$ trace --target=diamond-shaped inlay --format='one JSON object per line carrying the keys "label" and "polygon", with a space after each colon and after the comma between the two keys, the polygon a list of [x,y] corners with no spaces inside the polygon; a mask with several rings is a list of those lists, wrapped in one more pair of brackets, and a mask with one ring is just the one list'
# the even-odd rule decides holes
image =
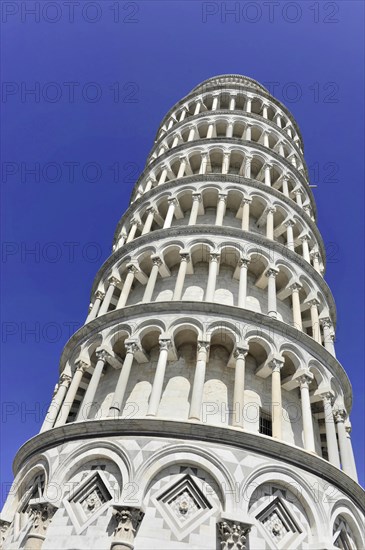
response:
{"label": "diamond-shaped inlay", "polygon": [[287,544],[289,540],[293,540],[295,536],[300,534],[302,531],[297,522],[290,513],[280,497],[276,497],[268,506],[257,515],[257,519],[260,521],[272,540],[281,547],[283,544]]}
{"label": "diamond-shaped inlay", "polygon": [[193,529],[207,518],[212,512],[212,505],[207,498],[188,474],[167,489],[161,492],[156,500],[156,505],[163,517],[167,522],[177,538],[181,540]]}
{"label": "diamond-shaped inlay", "polygon": [[104,510],[105,506],[112,498],[111,493],[107,486],[107,482],[102,471],[95,471],[82,483],[81,487],[77,487],[75,491],[70,495],[68,499],[63,502],[77,531],[80,532],[86,528]]}

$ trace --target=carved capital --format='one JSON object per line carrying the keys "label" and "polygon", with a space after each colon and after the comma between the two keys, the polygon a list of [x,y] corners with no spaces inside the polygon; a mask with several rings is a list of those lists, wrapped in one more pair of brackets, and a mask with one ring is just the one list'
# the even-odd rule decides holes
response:
{"label": "carved capital", "polygon": [[234,351],[234,357],[236,360],[239,359],[243,359],[247,356],[249,349],[248,347],[241,346],[237,346]]}
{"label": "carved capital", "polygon": [[138,343],[136,340],[127,340],[124,342],[125,350],[126,348],[126,353],[130,353],[134,354],[139,348]]}
{"label": "carved capital", "polygon": [[346,411],[343,409],[338,409],[334,411],[334,416],[336,423],[338,423],[345,422],[347,415]]}
{"label": "carved capital", "polygon": [[320,321],[321,325],[325,328],[329,328],[329,329],[333,327],[333,324],[330,318],[328,317],[324,317],[326,318],[321,318]]}
{"label": "carved capital", "polygon": [[126,266],[129,273],[133,273],[134,274],[138,272],[138,269],[136,265],[132,264],[127,264],[127,266]]}
{"label": "carved capital", "polygon": [[120,284],[120,280],[117,278],[113,276],[111,276],[108,280],[110,285],[117,286]]}
{"label": "carved capital", "polygon": [[299,291],[302,287],[302,285],[298,282],[294,282],[289,288],[291,289],[289,290],[295,291]]}
{"label": "carved capital", "polygon": [[280,271],[276,268],[272,267],[270,269],[269,267],[265,273],[266,277],[276,277],[279,272]]}
{"label": "carved capital", "polygon": [[48,502],[35,502],[29,504],[29,508],[28,508],[32,522],[32,526],[29,533],[28,537],[36,535],[41,536],[45,536],[46,531],[57,509],[56,507]]}
{"label": "carved capital", "polygon": [[193,192],[195,193],[192,193],[193,201],[196,201],[201,202],[202,198],[201,193],[197,192]]}
{"label": "carved capital", "polygon": [[102,349],[96,351],[96,356],[98,360],[98,361],[102,361],[106,362],[109,356],[109,354],[106,350]]}
{"label": "carved capital", "polygon": [[11,522],[1,519],[0,522],[0,541],[3,542],[5,541],[9,527],[11,526]]}
{"label": "carved capital", "polygon": [[239,263],[238,261],[240,267],[243,266],[247,268],[249,264],[251,259],[247,256],[243,256],[239,259]]}
{"label": "carved capital", "polygon": [[80,359],[77,363],[76,371],[81,371],[79,372],[85,373],[87,369],[88,369],[90,365],[81,360]]}
{"label": "carved capital", "polygon": [[60,376],[59,381],[59,385],[63,384],[68,386],[70,384],[71,380],[71,376],[68,375],[64,373],[63,372]]}
{"label": "carved capital", "polygon": [[160,257],[156,255],[152,255],[151,258],[153,266],[158,266],[159,268],[162,264],[162,261]]}
{"label": "carved capital", "polygon": [[115,525],[113,539],[111,547],[119,545],[124,545],[132,550],[134,547],[134,540],[139,527],[144,515],[144,513],[138,508],[119,505],[114,505],[112,514],[115,521]]}
{"label": "carved capital", "polygon": [[188,252],[181,252],[179,253],[181,260],[181,262],[187,262],[187,264],[190,260],[190,253]]}
{"label": "carved capital", "polygon": [[203,352],[208,353],[210,345],[209,341],[203,340],[198,340],[197,345],[197,352]]}
{"label": "carved capital", "polygon": [[95,295],[95,299],[101,300],[105,297],[105,293],[102,293],[104,292],[97,290],[99,291],[96,291]]}
{"label": "carved capital", "polygon": [[168,351],[170,348],[172,344],[171,339],[163,338],[159,338],[159,347],[160,351]]}
{"label": "carved capital", "polygon": [[246,549],[247,537],[250,530],[250,527],[239,522],[230,520],[223,520],[218,523],[218,529],[220,541],[221,546],[222,550],[242,550]]}
{"label": "carved capital", "polygon": [[210,261],[213,262],[219,262],[220,258],[220,254],[217,252],[211,252],[210,255]]}
{"label": "carved capital", "polygon": [[284,364],[284,359],[277,358],[273,358],[269,363],[270,368],[271,366],[272,372],[280,372]]}

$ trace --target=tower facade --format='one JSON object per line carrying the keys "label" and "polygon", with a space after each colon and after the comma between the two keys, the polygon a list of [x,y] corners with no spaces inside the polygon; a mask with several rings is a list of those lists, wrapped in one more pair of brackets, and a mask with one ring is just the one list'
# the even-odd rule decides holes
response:
{"label": "tower facade", "polygon": [[323,278],[326,258],[323,242],[316,225],[316,206],[308,180],[301,135],[291,113],[258,82],[240,75],[224,75],[206,80],[175,105],[162,121],[146,165],[132,193],[130,205],[117,226],[111,255],[96,274],[87,320],[65,345],[60,362],[60,377],[40,433],[22,446],[14,461],[15,480],[2,514],[3,548],[150,550],[219,549],[357,549],[365,546],[362,536],[362,488],[358,485],[350,435],[351,385],[334,352],[336,313],[333,297]]}

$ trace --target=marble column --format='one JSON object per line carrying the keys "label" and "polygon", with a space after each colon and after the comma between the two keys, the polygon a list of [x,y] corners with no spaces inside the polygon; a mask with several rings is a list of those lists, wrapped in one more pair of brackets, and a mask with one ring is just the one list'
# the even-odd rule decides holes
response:
{"label": "marble column", "polygon": [[311,254],[313,261],[313,266],[316,271],[321,274],[321,272],[319,260],[319,252],[315,251],[311,253]]}
{"label": "marble column", "polygon": [[77,421],[84,421],[89,419],[92,409],[93,405],[98,405],[98,403],[94,401],[95,397],[102,374],[104,367],[108,357],[108,353],[104,350],[100,350],[96,352],[97,361],[86,391],[81,405],[77,417]]}
{"label": "marble column", "polygon": [[310,239],[308,235],[306,235],[301,238],[303,253],[303,259],[309,263],[311,263],[310,261],[309,242]]}
{"label": "marble column", "polygon": [[333,356],[337,356],[335,354],[335,350],[333,340],[333,325],[330,318],[326,317],[319,320],[323,328],[323,341],[325,349],[330,352]]}
{"label": "marble column", "polygon": [[207,171],[208,161],[209,157],[208,153],[202,153],[201,158],[201,163],[199,171],[200,176],[201,175],[205,175]]}
{"label": "marble column", "polygon": [[120,280],[113,276],[109,278],[109,285],[103,301],[99,311],[98,316],[100,316],[107,313],[116,287],[120,284]]}
{"label": "marble column", "polygon": [[266,275],[268,279],[268,315],[275,318],[277,317],[276,289],[276,277],[279,271],[279,270],[274,268],[270,268],[266,271]]}
{"label": "marble column", "polygon": [[179,157],[180,163],[179,169],[178,171],[177,178],[180,178],[184,176],[185,175],[185,171],[188,160],[186,156],[181,156]]}
{"label": "marble column", "polygon": [[233,426],[244,428],[244,400],[245,378],[245,358],[248,352],[248,347],[240,347],[242,346],[236,348],[234,352],[235,364],[234,395],[233,393]]}
{"label": "marble column", "polygon": [[302,199],[302,191],[299,189],[295,191],[295,192],[296,203],[301,207],[303,206]]}
{"label": "marble column", "polygon": [[292,292],[292,302],[293,322],[293,326],[298,330],[303,330],[302,322],[301,309],[299,292],[302,287],[299,283],[294,283],[289,287]]}
{"label": "marble column", "polygon": [[244,198],[242,201],[242,220],[241,229],[245,231],[249,231],[249,222],[250,204],[253,200],[250,198]]}
{"label": "marble column", "polygon": [[349,448],[346,431],[344,423],[347,415],[345,410],[336,410],[334,414],[336,423],[338,437],[338,441],[340,453],[341,463],[343,471],[351,477],[352,477],[353,473],[352,468],[352,461],[350,453]]}
{"label": "marble column", "polygon": [[169,206],[168,209],[164,223],[163,228],[165,229],[170,227],[174,216],[175,210],[178,204],[178,202],[176,198],[169,198],[168,201]]}
{"label": "marble column", "polygon": [[59,412],[68,389],[72,378],[63,372],[60,377],[59,382],[56,387],[52,400],[41,428],[40,433],[52,428]]}
{"label": "marble column", "polygon": [[122,290],[117,303],[116,309],[120,309],[120,308],[124,307],[127,301],[131,290],[135,275],[138,270],[136,266],[132,264],[127,264],[127,273]]}
{"label": "marble column", "polygon": [[245,256],[239,259],[239,265],[240,270],[239,275],[239,286],[238,303],[238,307],[244,308],[246,307],[247,287],[247,280],[248,266],[250,262],[250,258]]}
{"label": "marble column", "polygon": [[314,340],[320,344],[322,344],[320,327],[318,311],[318,307],[319,303],[317,299],[314,299],[310,301],[310,312],[311,318],[312,332],[312,336]]}
{"label": "marble column", "polygon": [[57,427],[65,424],[66,422],[80,384],[82,378],[84,373],[88,369],[89,365],[81,361],[80,360],[73,376],[65,398],[60,411],[59,415],[55,424],[55,427]]}
{"label": "marble column", "polygon": [[205,301],[210,302],[214,302],[214,296],[219,265],[219,261],[220,257],[219,253],[215,252],[211,252],[210,257],[208,277],[207,287],[206,290]]}
{"label": "marble column", "polygon": [[296,223],[292,220],[287,220],[289,221],[285,222],[285,226],[287,227],[287,246],[290,250],[295,251],[294,242],[294,235],[293,228],[295,224]]}
{"label": "marble column", "polygon": [[268,163],[266,165],[265,163],[264,174],[264,182],[267,186],[271,186],[271,172],[272,164]]}
{"label": "marble column", "polygon": [[303,428],[304,448],[308,451],[315,452],[315,446],[313,428],[313,423],[309,392],[309,385],[314,376],[309,373],[302,375],[299,379],[299,384],[300,388],[301,400],[302,420]]}
{"label": "marble column", "polygon": [[149,233],[151,229],[153,223],[156,210],[154,206],[149,206],[146,211],[148,213],[142,230],[141,235],[144,235]]}
{"label": "marble column", "polygon": [[152,298],[159,270],[162,263],[161,259],[157,256],[152,256],[152,266],[151,270],[146,287],[142,301],[143,303],[150,302]]}
{"label": "marble column", "polygon": [[251,165],[253,158],[253,156],[251,155],[246,155],[245,160],[245,164],[244,177],[250,179],[251,177]]}
{"label": "marble column", "polygon": [[179,268],[178,275],[177,275],[175,287],[172,299],[173,301],[177,301],[181,300],[184,285],[188,264],[190,260],[190,256],[188,252],[180,252],[180,259],[181,257]]}
{"label": "marble column", "polygon": [[171,339],[161,339],[160,337],[159,346],[160,350],[153,383],[148,408],[147,416],[156,416],[160,402],[167,363],[168,351],[171,344]]}
{"label": "marble column", "polygon": [[274,214],[277,208],[273,207],[269,207],[267,208],[266,227],[266,237],[269,239],[274,240]]}
{"label": "marble column", "polygon": [[130,373],[134,358],[134,355],[138,348],[136,341],[125,341],[124,345],[126,350],[126,354],[123,363],[119,376],[115,390],[111,403],[112,403],[109,409],[109,416],[113,417],[117,417],[121,414],[122,410],[123,402],[129,379]]}
{"label": "marble column", "polygon": [[131,224],[126,241],[126,245],[127,244],[133,240],[135,236],[137,229],[140,224],[138,220],[133,219],[131,222]]}
{"label": "marble column", "polygon": [[282,181],[282,190],[283,194],[287,197],[289,197],[289,189],[288,185],[289,177],[287,176],[283,176]]}
{"label": "marble column", "polygon": [[95,297],[94,302],[86,320],[86,323],[94,319],[97,315],[102,301],[105,295],[103,292],[99,291],[95,292]]}
{"label": "marble column", "polygon": [[336,431],[333,413],[332,402],[332,396],[330,392],[326,392],[320,395],[323,401],[326,436],[328,458],[329,462],[338,468],[340,468],[339,451],[337,442]]}
{"label": "marble column", "polygon": [[252,137],[252,133],[251,135],[252,129],[252,124],[247,123],[246,125],[245,132],[245,140],[247,141],[251,141]]}
{"label": "marble column", "polygon": [[272,433],[273,437],[278,439],[282,439],[282,403],[281,380],[281,376],[280,371],[283,366],[284,362],[283,360],[273,359],[270,364],[272,371],[271,379],[272,393]]}
{"label": "marble column", "polygon": [[227,195],[223,193],[219,193],[218,197],[218,203],[217,207],[215,225],[218,226],[222,226],[225,213],[226,205]]}
{"label": "marble column", "polygon": [[349,423],[345,425],[346,434],[347,436],[348,452],[350,459],[352,470],[352,472],[351,477],[357,482],[358,482],[358,478],[355,460],[353,450],[351,439],[351,424]]}
{"label": "marble column", "polygon": [[192,201],[193,199],[192,206],[190,216],[188,224],[189,226],[194,225],[196,224],[198,215],[199,207],[200,201],[201,203],[202,198],[200,193],[194,192],[192,195]]}
{"label": "marble column", "polygon": [[227,151],[223,153],[222,173],[223,174],[228,174],[229,170],[230,160],[230,152]]}
{"label": "marble column", "polygon": [[198,341],[197,348],[197,359],[194,378],[192,393],[189,416],[189,419],[193,419],[200,420],[201,418],[202,407],[202,403],[205,379],[205,375],[208,353],[209,347],[209,343],[205,341]]}

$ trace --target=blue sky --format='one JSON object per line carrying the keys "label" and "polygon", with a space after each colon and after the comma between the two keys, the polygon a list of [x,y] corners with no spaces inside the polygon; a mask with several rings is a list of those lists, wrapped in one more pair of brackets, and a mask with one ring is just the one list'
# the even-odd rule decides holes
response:
{"label": "blue sky", "polygon": [[328,252],[327,281],[334,295],[338,309],[337,354],[353,383],[354,396],[352,441],[362,484],[364,480],[363,269],[363,195],[364,169],[363,104],[364,80],[362,42],[363,2],[236,2],[236,14],[224,13],[235,6],[235,2],[165,1],[122,2],[107,0],[77,3],[72,7],[61,2],[2,2],[2,230],[2,499],[12,479],[11,464],[18,447],[38,431],[58,376],[58,362],[63,347],[73,331],[85,321],[93,279],[100,265],[110,255],[113,234],[118,221],[127,206],[135,177],[142,169],[161,119],[174,103],[205,78],[224,73],[241,73],[267,84],[294,114],[304,137],[305,155],[310,171],[319,214],[318,223]]}

